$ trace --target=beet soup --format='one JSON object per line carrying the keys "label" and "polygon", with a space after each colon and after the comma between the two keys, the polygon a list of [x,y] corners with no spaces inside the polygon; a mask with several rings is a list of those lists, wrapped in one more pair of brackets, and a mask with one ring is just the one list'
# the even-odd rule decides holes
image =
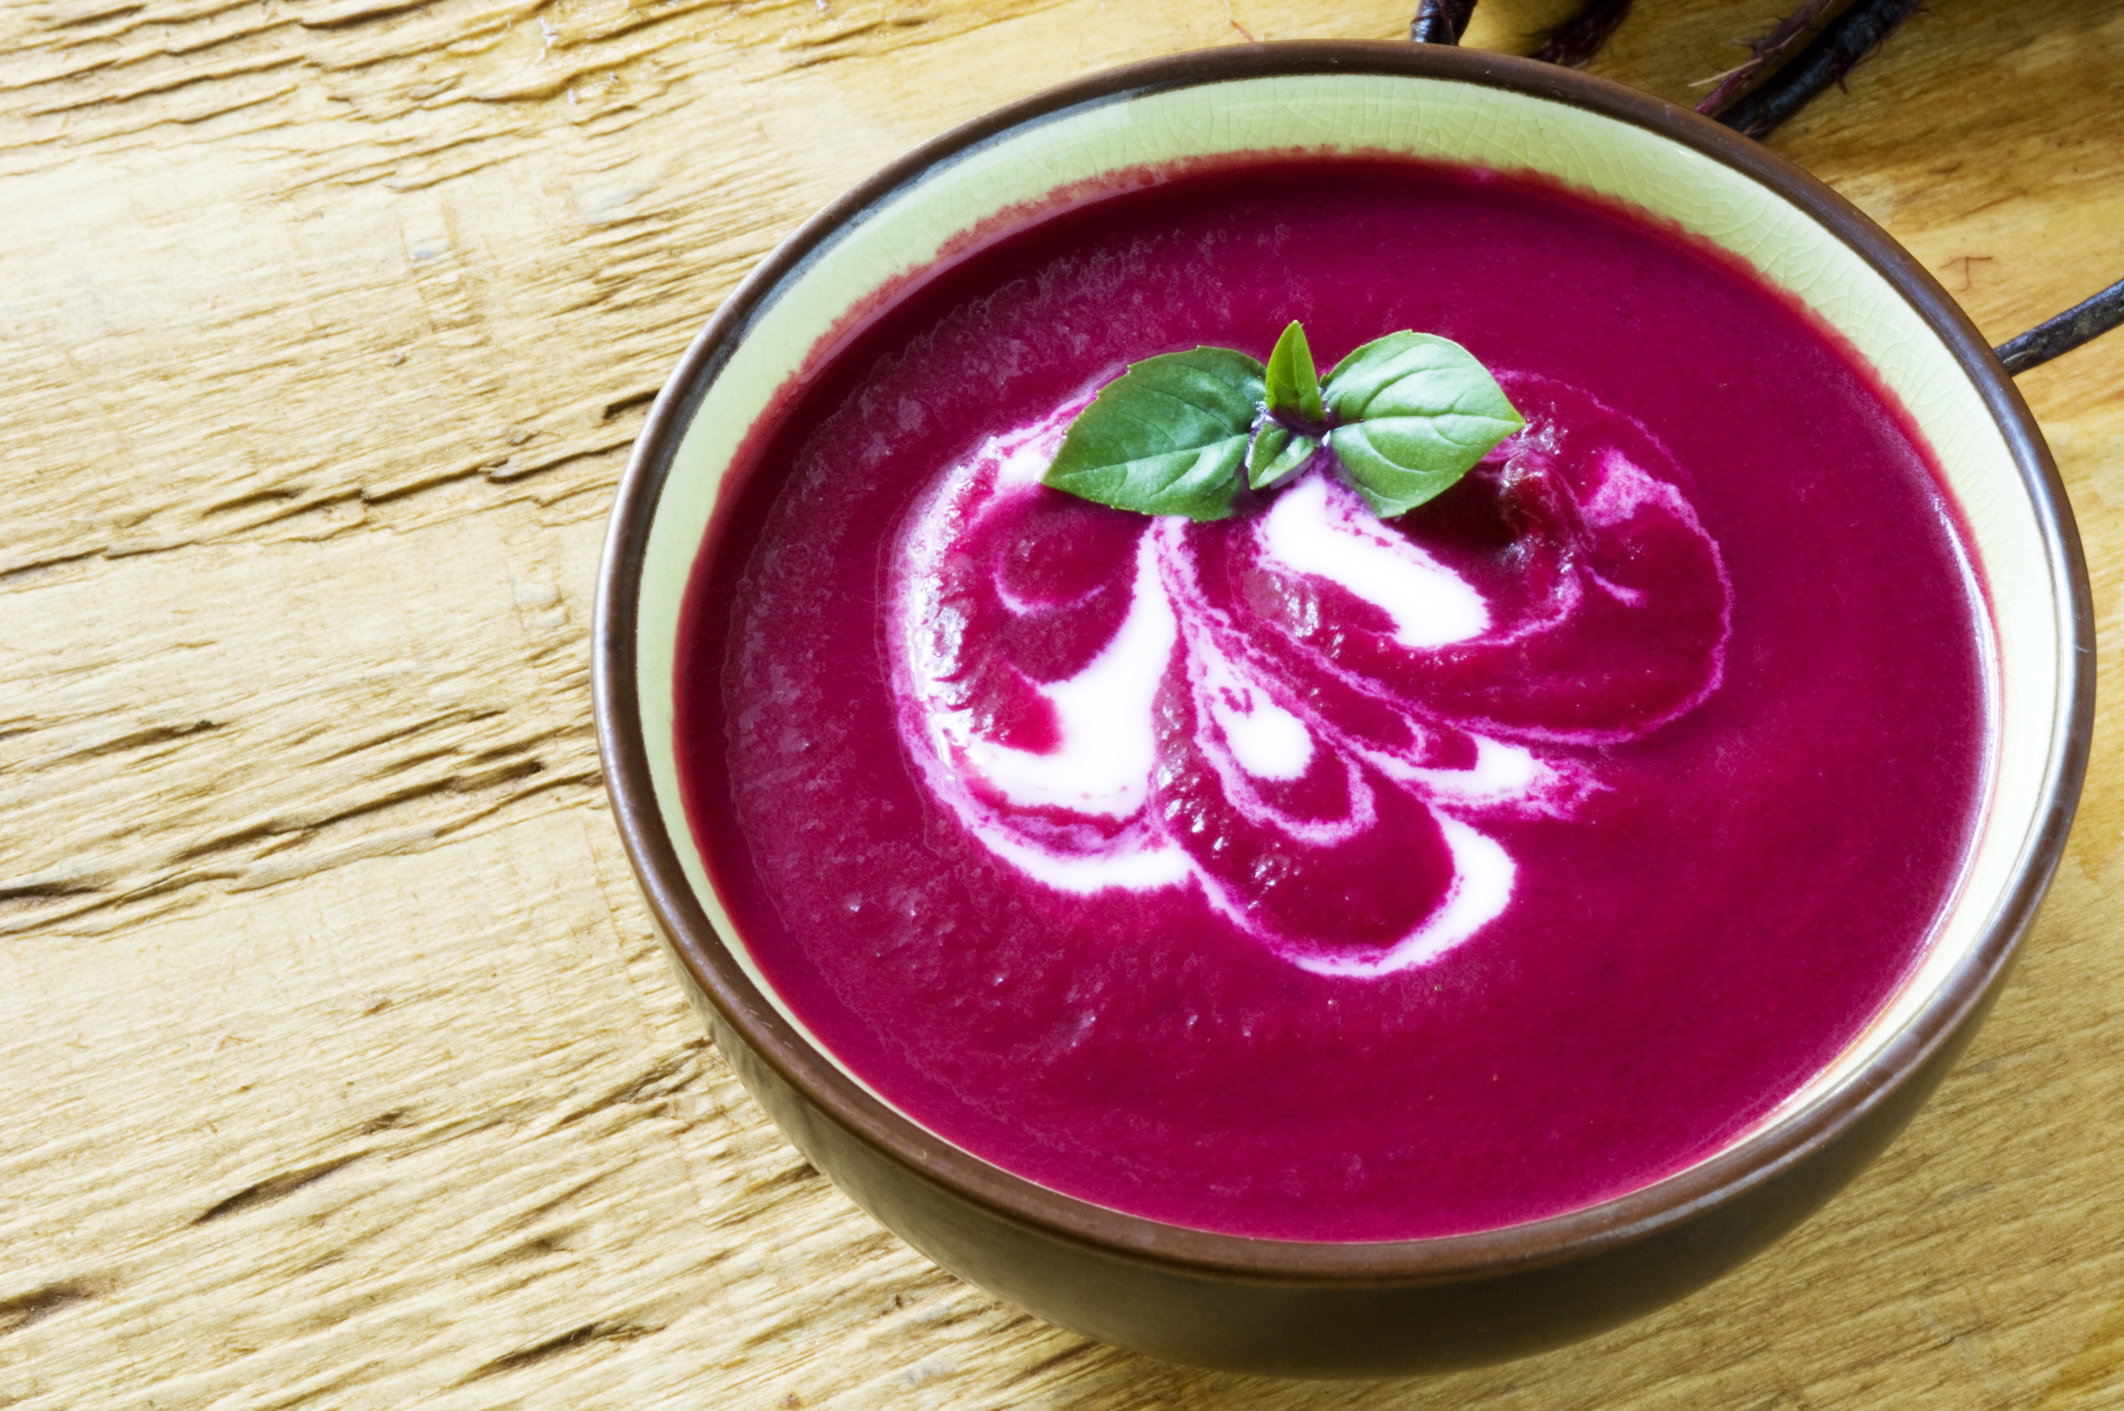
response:
{"label": "beet soup", "polygon": [[[1198,1229],[1291,1240],[1387,1240],[1471,1232],[1561,1213],[1642,1187],[1716,1151],[1762,1119],[1849,1045],[1916,961],[1957,885],[1988,774],[1987,613],[1955,512],[1910,421],[1837,336],[1730,256],[1626,208],[1531,177],[1396,159],[1233,160],[1147,174],[1022,219],[906,284],[818,355],[744,445],[735,502],[688,586],[675,706],[686,808],[721,895],[782,999],[860,1079],[927,1128],[1011,1172],[1090,1202]],[[1322,363],[1400,328],[1456,339],[1489,368],[1529,423],[1440,499],[1382,521],[1325,467],[1215,523],[1127,514],[1039,485],[1073,414],[1132,360],[1209,343],[1262,356],[1300,318]]]}

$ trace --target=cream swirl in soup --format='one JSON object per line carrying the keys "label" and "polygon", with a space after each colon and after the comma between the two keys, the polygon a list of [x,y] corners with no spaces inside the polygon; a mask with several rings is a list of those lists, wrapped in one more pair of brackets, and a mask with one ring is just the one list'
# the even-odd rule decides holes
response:
{"label": "cream swirl in soup", "polygon": [[1510,906],[1518,864],[1483,822],[1498,815],[1569,820],[1601,771],[1572,747],[1632,742],[1689,711],[1720,685],[1731,593],[1720,557],[1648,433],[1586,395],[1520,376],[1521,398],[1548,413],[1479,468],[1520,536],[1520,552],[1486,572],[1454,565],[1376,516],[1325,466],[1316,467],[1254,514],[1205,524],[1114,515],[1040,483],[1082,401],[986,442],[944,473],[912,517],[893,568],[889,635],[902,741],[933,793],[983,844],[1030,880],[1068,893],[1194,886],[1235,926],[1293,964],[1322,975],[1373,976],[1425,963],[1473,936]]}

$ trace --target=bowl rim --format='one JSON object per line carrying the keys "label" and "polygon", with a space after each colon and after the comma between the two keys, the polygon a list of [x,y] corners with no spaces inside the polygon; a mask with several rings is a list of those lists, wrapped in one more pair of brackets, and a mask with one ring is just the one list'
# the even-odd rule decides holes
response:
{"label": "bowl rim", "polygon": [[[859,183],[803,224],[741,282],[692,343],[653,405],[618,487],[600,566],[592,635],[593,712],[614,818],[654,919],[678,964],[751,1052],[816,1110],[916,1177],[1009,1223],[1079,1246],[1195,1274],[1288,1284],[1425,1285],[1541,1268],[1648,1239],[1779,1177],[1836,1143],[1984,1011],[2060,861],[2085,776],[2093,727],[2093,608],[2086,567],[2065,489],[2032,414],[1987,341],[1934,277],[1877,224],[1824,183],[1750,138],[1649,94],[1570,69],[1486,51],[1394,41],[1286,41],[1175,54],[1095,73],[994,110],[921,144]],[[1817,1098],[1684,1171],[1592,1206],[1494,1230],[1380,1243],[1289,1241],[1201,1231],[1099,1206],[1020,1178],[957,1147],[878,1101],[795,1031],[737,964],[691,891],[656,805],[644,740],[636,647],[641,577],[659,497],[700,397],[730,356],[753,315],[794,270],[852,220],[953,155],[1081,104],[1234,80],[1332,74],[1407,76],[1479,84],[1558,102],[1636,126],[1736,169],[1799,207],[1878,272],[1936,333],[1968,375],[2006,443],[2029,498],[2053,583],[2066,584],[2072,629],[2035,822],[1976,943],[1907,1022],[1866,1062]]]}

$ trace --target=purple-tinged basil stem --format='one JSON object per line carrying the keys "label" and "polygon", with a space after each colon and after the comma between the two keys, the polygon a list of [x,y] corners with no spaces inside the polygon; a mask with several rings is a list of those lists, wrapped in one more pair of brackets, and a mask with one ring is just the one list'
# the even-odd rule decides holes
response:
{"label": "purple-tinged basil stem", "polygon": [[1995,350],[2009,375],[2016,375],[2065,353],[2124,323],[2124,280],[2119,281],[2096,295],[2004,343]]}
{"label": "purple-tinged basil stem", "polygon": [[1716,86],[1696,107],[1697,113],[1715,115],[1768,71],[1774,68],[1809,31],[1834,0],[1808,0],[1766,34],[1745,42],[1752,52],[1749,59],[1711,80]]}
{"label": "purple-tinged basil stem", "polygon": [[1457,45],[1468,26],[1476,0],[1421,0],[1408,33],[1411,41]]}
{"label": "purple-tinged basil stem", "polygon": [[1832,82],[1840,84],[1852,67],[1889,36],[1915,6],[1917,0],[1858,0],[1797,57],[1717,117],[1719,121],[1749,137],[1763,138],[1797,112],[1811,97]]}
{"label": "purple-tinged basil stem", "polygon": [[1581,67],[1595,55],[1630,11],[1633,0],[1589,0],[1573,18],[1549,32],[1543,44],[1532,56],[1537,60],[1574,68]]}

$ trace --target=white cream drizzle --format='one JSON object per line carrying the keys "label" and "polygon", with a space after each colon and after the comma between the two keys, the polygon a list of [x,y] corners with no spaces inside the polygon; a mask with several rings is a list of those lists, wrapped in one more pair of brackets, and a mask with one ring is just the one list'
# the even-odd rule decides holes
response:
{"label": "white cream drizzle", "polygon": [[[1015,495],[1032,494],[1081,403],[991,440],[945,472],[903,532],[893,576],[889,628],[902,737],[930,790],[993,854],[1035,882],[1071,894],[1197,885],[1215,908],[1294,964],[1324,976],[1371,977],[1430,962],[1478,933],[1510,906],[1518,869],[1506,849],[1464,815],[1499,811],[1562,818],[1596,784],[1580,766],[1547,762],[1524,745],[1479,734],[1471,766],[1439,769],[1418,748],[1402,754],[1350,738],[1279,680],[1239,627],[1202,592],[1183,520],[1156,520],[1138,539],[1126,618],[1092,660],[1067,680],[1026,683],[1051,705],[1059,743],[1044,753],[1017,749],[986,735],[966,677],[966,627],[941,588],[951,554],[985,513]],[[1271,933],[1223,883],[1197,865],[1149,806],[1160,767],[1156,705],[1176,652],[1182,653],[1200,749],[1239,815],[1307,846],[1327,846],[1377,825],[1377,807],[1362,764],[1419,798],[1439,825],[1454,873],[1442,899],[1408,934],[1382,949],[1338,949]],[[1316,471],[1282,492],[1252,528],[1261,562],[1278,573],[1327,581],[1386,614],[1398,645],[1418,652],[1480,639],[1493,628],[1493,614],[1479,589],[1405,538],[1383,530],[1354,494]],[[1600,486],[1579,508],[1589,521],[1612,525],[1656,504],[1701,531],[1679,489],[1610,451]],[[1342,818],[1295,818],[1275,808],[1264,791],[1319,768],[1324,753],[1344,769],[1351,806]],[[1022,615],[1039,606],[1014,599],[999,580],[989,585],[1009,611]],[[1419,743],[1429,726],[1407,718]],[[1601,583],[1623,600],[1634,590]]]}
{"label": "white cream drizzle", "polygon": [[1395,624],[1394,640],[1410,648],[1433,648],[1478,637],[1490,627],[1490,616],[1483,598],[1472,586],[1405,539],[1380,531],[1375,517],[1352,495],[1338,494],[1331,500],[1326,476],[1309,475],[1278,496],[1262,520],[1261,536],[1268,561],[1296,573],[1326,579],[1386,612]]}
{"label": "white cream drizzle", "polygon": [[1156,753],[1151,706],[1178,635],[1172,606],[1159,587],[1155,547],[1148,535],[1138,549],[1136,583],[1128,616],[1107,646],[1084,670],[1069,679],[1036,687],[1055,709],[1062,744],[1053,753],[1035,754],[1011,748],[983,737],[967,711],[943,711],[930,716],[939,742],[957,750],[973,772],[1018,806],[1056,807],[1125,819],[1143,806]]}

